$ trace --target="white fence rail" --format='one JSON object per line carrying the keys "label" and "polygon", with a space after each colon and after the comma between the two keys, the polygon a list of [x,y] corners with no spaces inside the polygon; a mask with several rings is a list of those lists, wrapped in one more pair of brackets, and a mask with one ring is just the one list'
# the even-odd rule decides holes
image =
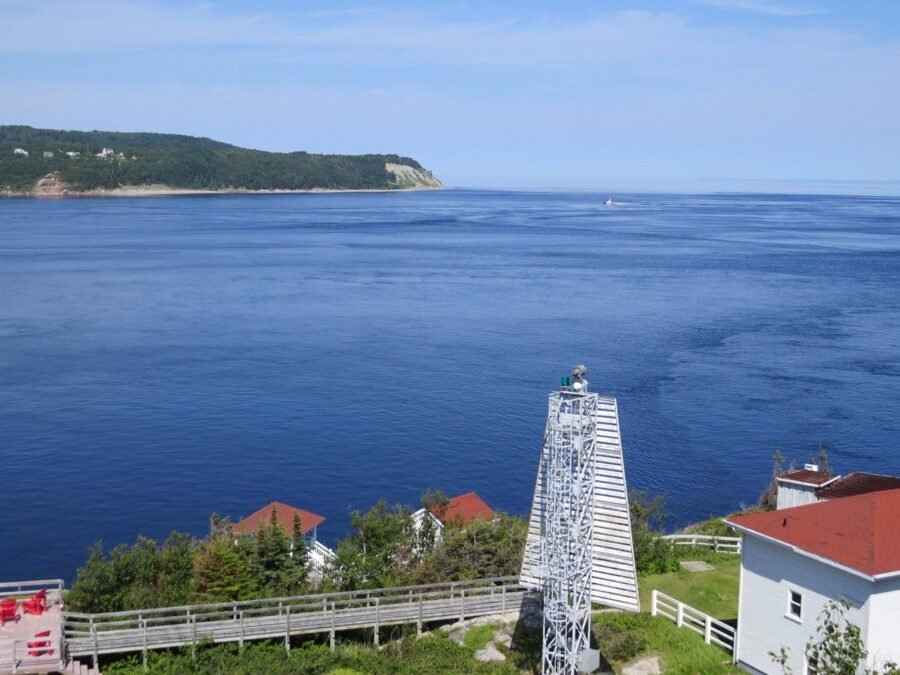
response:
{"label": "white fence rail", "polygon": [[701,547],[711,548],[718,552],[723,552],[741,554],[741,537],[719,536],[692,534],[674,534],[672,535],[665,535],[660,538],[671,542],[673,546],[678,546]]}
{"label": "white fence rail", "polygon": [[734,660],[735,653],[736,631],[733,627],[714,618],[707,614],[654,589],[651,595],[651,615],[665,617],[675,622],[677,626],[687,628],[703,636],[704,640],[707,644],[715,644],[723,648],[731,654]]}

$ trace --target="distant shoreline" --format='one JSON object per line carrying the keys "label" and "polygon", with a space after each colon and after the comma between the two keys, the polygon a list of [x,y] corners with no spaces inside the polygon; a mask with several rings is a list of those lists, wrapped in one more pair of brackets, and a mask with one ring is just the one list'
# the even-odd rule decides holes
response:
{"label": "distant shoreline", "polygon": [[0,197],[6,198],[55,199],[105,197],[116,198],[174,196],[198,196],[202,195],[295,194],[364,193],[385,193],[445,190],[445,187],[420,186],[403,188],[341,189],[316,188],[306,189],[251,189],[239,188],[205,189],[179,188],[161,185],[147,185],[145,186],[125,186],[117,188],[80,191],[63,190],[42,192],[38,190],[22,191],[8,191],[0,192]]}

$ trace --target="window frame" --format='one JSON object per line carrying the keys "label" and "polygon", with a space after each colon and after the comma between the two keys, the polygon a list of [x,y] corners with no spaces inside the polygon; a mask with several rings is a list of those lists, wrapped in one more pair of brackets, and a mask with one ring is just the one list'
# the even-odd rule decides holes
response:
{"label": "window frame", "polygon": [[[800,591],[793,588],[788,588],[785,616],[791,620],[802,624],[803,620],[803,593]],[[796,613],[793,612],[795,605],[798,611]],[[795,594],[797,597],[797,602],[794,601]]]}

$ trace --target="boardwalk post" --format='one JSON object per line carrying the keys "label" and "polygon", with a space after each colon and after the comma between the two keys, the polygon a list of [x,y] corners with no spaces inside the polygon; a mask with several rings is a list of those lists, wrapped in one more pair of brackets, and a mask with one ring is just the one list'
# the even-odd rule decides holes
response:
{"label": "boardwalk post", "polygon": [[146,621],[139,613],[139,621],[140,623],[143,641],[142,660],[143,670],[148,671],[148,639]]}
{"label": "boardwalk post", "polygon": [[59,653],[60,659],[61,669],[64,669],[68,658],[68,649],[66,641],[65,630],[65,625],[64,623],[60,634]]}
{"label": "boardwalk post", "polygon": [[656,589],[653,589],[651,593],[651,616],[657,616],[658,591]]}
{"label": "boardwalk post", "polygon": [[239,635],[239,652],[242,653],[244,646],[244,612],[242,609],[239,614],[239,626],[240,630]]}
{"label": "boardwalk post", "polygon": [[290,641],[291,623],[291,619],[290,606],[286,606],[285,609],[286,622],[285,623],[285,648],[287,653],[290,654]]}
{"label": "boardwalk post", "polygon": [[329,639],[330,649],[331,653],[335,651],[335,641],[336,643],[335,634],[335,604],[332,600],[331,607],[331,625]]}
{"label": "boardwalk post", "polygon": [[423,610],[423,596],[421,592],[419,594],[418,610],[417,631],[417,637],[421,637],[422,633],[422,628],[423,620],[422,622]]}
{"label": "boardwalk post", "polygon": [[676,624],[678,627],[682,627],[684,622],[684,604],[678,600],[677,605],[676,620]]}
{"label": "boardwalk post", "polygon": [[501,609],[504,613],[506,610],[506,588],[505,583],[501,588]]}
{"label": "boardwalk post", "polygon": [[196,626],[196,616],[191,614],[189,609],[188,614],[192,627],[192,643],[191,648],[192,656],[192,660],[196,660],[197,631]]}
{"label": "boardwalk post", "polygon": [[376,647],[379,646],[379,618],[380,620],[379,611],[380,606],[379,603],[379,599],[377,596],[375,599],[375,613],[374,636],[374,644]]}
{"label": "boardwalk post", "polygon": [[709,645],[711,641],[712,623],[712,619],[708,614],[705,619],[704,641]]}
{"label": "boardwalk post", "polygon": [[465,588],[462,588],[460,595],[460,615],[459,620],[462,622],[465,618]]}
{"label": "boardwalk post", "polygon": [[90,620],[90,628],[93,640],[93,668],[99,672],[98,641],[96,629],[93,616]]}

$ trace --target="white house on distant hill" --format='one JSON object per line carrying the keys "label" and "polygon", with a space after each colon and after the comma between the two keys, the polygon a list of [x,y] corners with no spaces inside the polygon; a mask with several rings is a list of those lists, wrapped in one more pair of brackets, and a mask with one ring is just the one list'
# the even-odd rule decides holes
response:
{"label": "white house on distant hill", "polygon": [[769,673],[781,671],[769,654],[785,647],[790,651],[788,665],[794,673],[814,673],[805,660],[805,646],[817,633],[817,618],[829,601],[844,598],[851,604],[846,618],[860,628],[871,666],[879,666],[888,661],[900,662],[900,488],[864,493],[785,509],[726,518],[726,522],[743,534],[740,582],[736,662],[752,673]]}

